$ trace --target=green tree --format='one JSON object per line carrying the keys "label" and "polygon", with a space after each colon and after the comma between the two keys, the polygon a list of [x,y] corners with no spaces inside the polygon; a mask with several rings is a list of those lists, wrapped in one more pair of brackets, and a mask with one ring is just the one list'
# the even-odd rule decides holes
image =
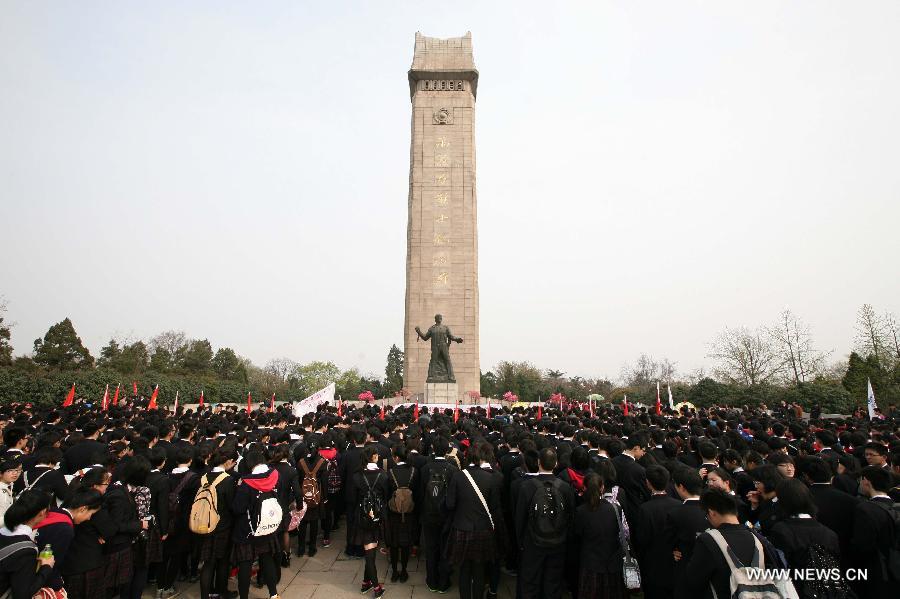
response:
{"label": "green tree", "polygon": [[214,354],[210,342],[206,339],[200,340],[191,340],[186,347],[181,356],[180,367],[189,373],[198,374],[208,372],[211,368],[211,362]]}
{"label": "green tree", "polygon": [[544,383],[542,372],[529,362],[519,362],[502,361],[493,369],[497,380],[497,389],[500,395],[510,390],[523,401],[536,401],[540,398],[545,399],[549,396],[549,390]]}
{"label": "green tree", "polygon": [[403,382],[404,354],[394,343],[389,350],[385,372],[385,377],[383,385],[385,394],[393,396],[402,390]]}
{"label": "green tree", "polygon": [[67,370],[93,367],[94,359],[91,355],[78,336],[70,319],[66,317],[64,320],[52,326],[42,339],[34,340],[34,361],[39,365],[52,369]]}
{"label": "green tree", "polygon": [[243,364],[236,354],[233,349],[225,347],[218,350],[212,359],[211,364],[212,369],[220,379],[242,381],[247,382],[247,371]]}
{"label": "green tree", "polygon": [[118,342],[113,338],[111,338],[106,346],[101,349],[99,358],[97,360],[97,367],[108,367],[113,366],[121,355],[122,350]]}
{"label": "green tree", "polygon": [[300,366],[299,366],[289,380],[292,388],[296,388],[303,397],[310,395],[326,386],[332,382],[337,382],[341,374],[340,369],[332,362],[314,361]]}
{"label": "green tree", "polygon": [[156,347],[150,357],[150,369],[157,372],[164,373],[169,372],[172,366],[172,357],[168,350],[162,347]]}
{"label": "green tree", "polygon": [[483,397],[492,398],[498,398],[497,376],[491,371],[480,373],[480,392]]}
{"label": "green tree", "polygon": [[12,347],[10,343],[11,333],[9,325],[4,324],[4,317],[3,315],[6,311],[6,302],[0,299],[0,366],[7,366],[12,364]]}
{"label": "green tree", "polygon": [[118,358],[114,361],[113,365],[115,369],[122,373],[136,375],[143,373],[148,368],[150,360],[149,353],[146,344],[142,341],[138,341],[124,346]]}

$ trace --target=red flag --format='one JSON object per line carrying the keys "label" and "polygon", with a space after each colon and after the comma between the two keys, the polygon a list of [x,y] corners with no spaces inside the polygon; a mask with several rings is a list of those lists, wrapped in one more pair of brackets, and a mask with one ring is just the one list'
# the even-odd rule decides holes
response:
{"label": "red flag", "polygon": [[385,412],[384,399],[382,399],[381,407],[380,412],[379,419],[383,421],[384,419],[385,421]]}
{"label": "red flag", "polygon": [[74,382],[66,397],[63,404],[63,407],[68,407],[72,405],[74,400],[75,394],[75,384]]}
{"label": "red flag", "polygon": [[202,389],[201,392],[199,400],[199,407],[202,408],[204,404],[204,393]]}
{"label": "red flag", "polygon": [[623,406],[624,416],[628,416],[629,411],[628,409],[627,396],[623,396]]}
{"label": "red flag", "polygon": [[120,383],[118,383],[116,388],[112,403],[113,406],[117,406],[119,395],[120,387]]}
{"label": "red flag", "polygon": [[103,412],[108,410],[109,400],[109,394],[108,392],[109,386],[107,383],[106,387],[102,401],[102,408]]}
{"label": "red flag", "polygon": [[275,411],[275,393],[273,392],[270,402],[269,412],[272,413]]}
{"label": "red flag", "polygon": [[154,410],[158,409],[157,403],[158,391],[158,383],[154,389],[147,407],[148,410]]}
{"label": "red flag", "polygon": [[456,405],[454,409],[454,416],[453,414],[454,423],[458,422],[459,414],[458,402],[459,404],[458,397],[456,399]]}
{"label": "red flag", "polygon": [[490,414],[491,409],[490,402],[490,398],[486,399],[487,413],[487,418],[490,419],[491,417],[491,412]]}
{"label": "red flag", "polygon": [[417,422],[419,418],[419,406],[418,397],[417,397],[413,413],[413,418],[414,422]]}
{"label": "red flag", "polygon": [[138,395],[138,389],[136,381],[133,381],[133,395],[136,396]]}
{"label": "red flag", "polygon": [[593,418],[594,416],[594,401],[593,399],[589,399],[590,413],[590,417]]}
{"label": "red flag", "polygon": [[252,404],[251,394],[249,390],[248,393],[247,404],[246,413],[249,415],[252,411],[251,402]]}
{"label": "red flag", "polygon": [[657,382],[657,386],[656,407],[656,414],[659,415],[661,414],[660,390],[659,386],[659,382]]}
{"label": "red flag", "polygon": [[338,399],[337,414],[339,418],[342,418],[342,401],[339,395]]}
{"label": "red flag", "polygon": [[538,407],[537,415],[537,419],[539,422],[542,418],[542,404],[539,404]]}

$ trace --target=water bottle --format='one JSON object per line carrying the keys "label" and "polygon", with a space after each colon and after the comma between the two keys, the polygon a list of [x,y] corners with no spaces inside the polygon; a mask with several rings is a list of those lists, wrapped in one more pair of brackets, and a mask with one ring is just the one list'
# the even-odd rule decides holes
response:
{"label": "water bottle", "polygon": [[50,544],[46,544],[41,552],[40,552],[38,557],[41,559],[48,559],[53,557],[53,552]]}

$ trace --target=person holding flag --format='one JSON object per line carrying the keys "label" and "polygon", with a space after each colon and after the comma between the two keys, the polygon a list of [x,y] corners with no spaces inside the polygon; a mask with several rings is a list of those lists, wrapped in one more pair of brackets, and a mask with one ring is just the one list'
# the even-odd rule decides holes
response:
{"label": "person holding flag", "polygon": [[659,381],[658,383],[657,381],[656,390],[656,414],[659,415],[661,414],[660,390],[660,388]]}
{"label": "person holding flag", "polygon": [[147,410],[154,410],[158,409],[157,401],[158,395],[158,391],[159,385],[157,384],[154,389],[147,407]]}
{"label": "person holding flag", "polygon": [[871,384],[871,380],[867,377],[867,404],[868,416],[870,420],[875,419],[877,410],[878,410],[872,385]]}
{"label": "person holding flag", "polygon": [[107,384],[105,390],[101,403],[103,411],[108,411],[109,403],[109,384]]}
{"label": "person holding flag", "polygon": [[62,406],[63,407],[69,407],[73,405],[75,394],[75,384],[74,382],[66,397]]}

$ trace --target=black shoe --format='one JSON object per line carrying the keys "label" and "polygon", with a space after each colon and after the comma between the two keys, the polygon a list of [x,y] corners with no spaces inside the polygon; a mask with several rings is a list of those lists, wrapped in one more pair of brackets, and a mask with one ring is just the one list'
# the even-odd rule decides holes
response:
{"label": "black shoe", "polygon": [[399,579],[400,575],[396,570],[393,570],[390,579],[392,583],[396,583]]}
{"label": "black shoe", "polygon": [[297,549],[297,557],[303,557],[305,554],[305,546],[302,544],[300,544]]}
{"label": "black shoe", "polygon": [[286,568],[290,567],[291,557],[290,558],[290,553],[287,551],[283,551],[282,554],[281,562],[281,566],[282,568]]}
{"label": "black shoe", "polygon": [[407,581],[409,577],[407,572],[404,568],[404,570],[402,570],[399,576],[399,581],[402,583],[408,582]]}
{"label": "black shoe", "polygon": [[308,550],[307,555],[311,558],[315,556],[317,552],[317,550],[315,544],[310,544]]}

